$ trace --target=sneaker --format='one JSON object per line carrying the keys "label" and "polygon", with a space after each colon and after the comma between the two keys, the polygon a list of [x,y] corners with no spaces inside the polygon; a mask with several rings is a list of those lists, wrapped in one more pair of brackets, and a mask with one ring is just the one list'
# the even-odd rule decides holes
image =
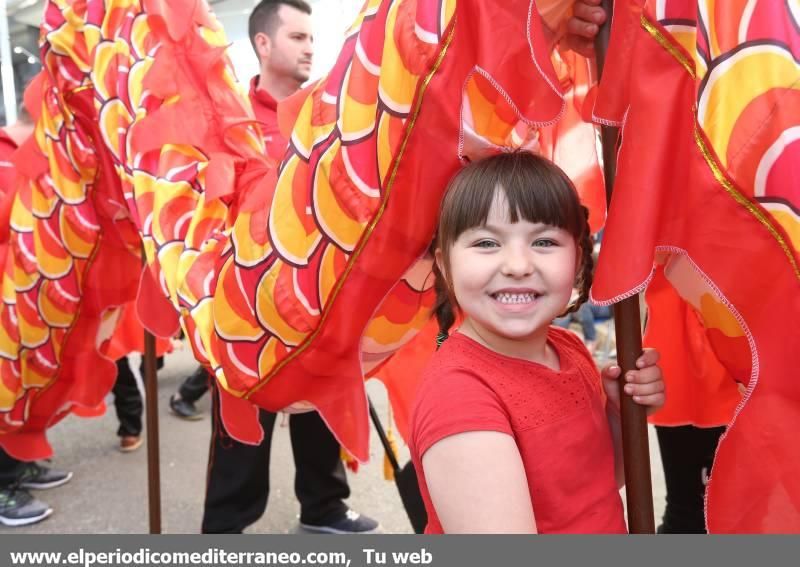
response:
{"label": "sneaker", "polygon": [[379,528],[379,523],[373,519],[360,514],[353,510],[348,509],[346,513],[340,518],[326,524],[309,524],[300,522],[300,526],[304,529],[311,532],[337,534],[368,534],[377,532]]}
{"label": "sneaker", "polygon": [[36,523],[45,519],[54,511],[48,506],[35,498],[28,491],[15,487],[0,489],[0,523],[7,526],[22,526]]}
{"label": "sneaker", "polygon": [[130,435],[120,437],[120,443],[118,448],[120,452],[126,453],[135,451],[141,447],[143,443],[143,439],[139,436],[134,436]]}
{"label": "sneaker", "polygon": [[69,481],[72,477],[72,472],[63,471],[56,469],[46,467],[35,462],[28,462],[23,465],[22,471],[18,479],[19,487],[25,489],[48,489],[63,485]]}
{"label": "sneaker", "polygon": [[185,420],[193,421],[202,419],[202,414],[195,406],[193,402],[183,399],[177,394],[173,394],[170,398],[169,403],[172,413],[178,417]]}

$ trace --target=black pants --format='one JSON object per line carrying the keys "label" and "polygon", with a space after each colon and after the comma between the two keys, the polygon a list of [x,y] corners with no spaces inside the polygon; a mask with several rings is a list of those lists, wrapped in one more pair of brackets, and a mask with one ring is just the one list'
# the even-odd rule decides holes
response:
{"label": "black pants", "polygon": [[18,460],[11,456],[4,450],[0,447],[0,489],[5,489],[15,484],[18,480],[20,476],[22,461]]}
{"label": "black pants", "polygon": [[714,457],[720,437],[725,430],[725,427],[701,428],[693,426],[685,426],[671,427],[657,426],[656,430],[665,474],[666,488],[666,507],[660,532],[692,534],[706,533],[704,512],[705,480],[710,475]]}
{"label": "black pants", "polygon": [[196,371],[187,377],[181,384],[178,390],[179,397],[189,402],[194,403],[200,399],[209,389],[209,376],[205,369],[200,365]]}
{"label": "black pants", "polygon": [[[118,436],[139,436],[142,430],[143,400],[127,357],[116,360],[117,370],[117,377],[113,389],[115,410],[120,424],[117,432]],[[156,359],[156,370],[164,367],[164,357],[159,355]],[[144,357],[142,357],[140,368],[140,375],[144,377]]]}
{"label": "black pants", "polygon": [[139,436],[142,430],[143,400],[126,356],[116,361],[117,369],[117,377],[113,389],[115,410],[120,424],[117,432],[118,436]]}
{"label": "black pants", "polygon": [[[207,488],[202,527],[202,533],[241,533],[245,528],[258,520],[266,510],[269,490],[269,468],[272,434],[277,414],[260,410],[260,421],[264,431],[264,441],[258,446],[239,443],[226,434],[220,420],[217,386],[212,385],[212,432],[207,479]],[[343,500],[349,497],[350,492],[340,454],[340,446],[317,412],[292,415],[289,419],[289,427],[295,465],[295,492],[301,507],[300,522],[320,525],[346,513],[347,507]]]}

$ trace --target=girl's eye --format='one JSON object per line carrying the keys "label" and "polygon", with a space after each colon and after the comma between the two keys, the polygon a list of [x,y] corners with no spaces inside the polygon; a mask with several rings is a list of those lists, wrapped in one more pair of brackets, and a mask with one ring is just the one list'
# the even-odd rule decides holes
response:
{"label": "girl's eye", "polygon": [[554,240],[545,238],[541,238],[543,239],[538,239],[533,242],[533,246],[536,247],[549,247],[556,246],[557,244]]}
{"label": "girl's eye", "polygon": [[491,240],[483,239],[485,240],[480,240],[476,242],[473,246],[475,247],[482,248],[492,248],[497,246],[497,243]]}

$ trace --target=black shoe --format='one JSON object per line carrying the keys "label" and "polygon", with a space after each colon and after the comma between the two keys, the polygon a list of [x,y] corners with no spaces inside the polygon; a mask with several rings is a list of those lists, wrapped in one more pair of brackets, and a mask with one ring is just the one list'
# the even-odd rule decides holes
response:
{"label": "black shoe", "polygon": [[72,472],[63,471],[56,469],[46,467],[35,462],[29,462],[22,465],[22,471],[18,478],[18,484],[20,488],[27,489],[48,489],[63,485],[69,481],[72,477]]}
{"label": "black shoe", "polygon": [[343,516],[331,522],[324,524],[311,524],[300,522],[300,526],[305,530],[318,533],[343,534],[366,534],[375,533],[380,527],[378,522],[353,510],[347,510]]}
{"label": "black shoe", "polygon": [[45,519],[52,513],[52,508],[40,501],[36,499],[28,492],[22,489],[15,487],[0,488],[0,523],[7,526],[22,526],[36,523]]}
{"label": "black shoe", "polygon": [[180,398],[178,394],[173,394],[170,398],[169,403],[172,413],[182,419],[193,421],[202,419],[202,413],[195,407],[194,403]]}

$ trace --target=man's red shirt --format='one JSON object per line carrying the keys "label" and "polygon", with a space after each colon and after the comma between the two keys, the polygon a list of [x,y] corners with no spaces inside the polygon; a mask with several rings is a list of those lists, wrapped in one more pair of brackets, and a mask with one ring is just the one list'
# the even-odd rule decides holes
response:
{"label": "man's red shirt", "polygon": [[267,151],[268,156],[278,161],[282,159],[286,149],[287,141],[281,134],[278,127],[277,108],[277,102],[266,90],[258,88],[259,75],[251,78],[249,97],[255,113],[256,118],[262,130]]}

